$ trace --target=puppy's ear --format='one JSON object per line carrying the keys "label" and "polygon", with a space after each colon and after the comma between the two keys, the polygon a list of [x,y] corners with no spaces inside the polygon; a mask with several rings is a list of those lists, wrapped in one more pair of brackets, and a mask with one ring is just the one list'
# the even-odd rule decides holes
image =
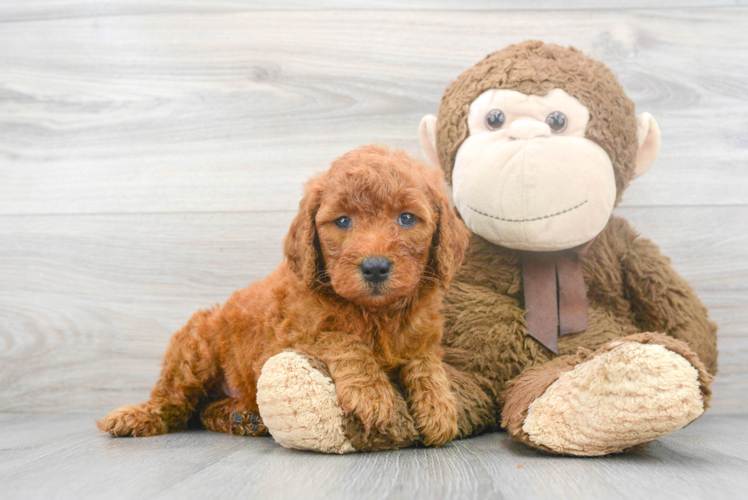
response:
{"label": "puppy's ear", "polygon": [[318,273],[323,267],[322,257],[316,229],[315,216],[320,206],[327,173],[323,173],[314,177],[306,184],[304,196],[299,204],[299,210],[284,240],[284,256],[290,269],[308,286],[312,286]]}
{"label": "puppy's ear", "polygon": [[444,190],[443,176],[440,171],[433,169],[430,187],[432,202],[437,212],[437,226],[433,238],[429,266],[440,280],[444,289],[448,290],[452,281],[464,258],[468,243],[470,233],[464,223],[459,219]]}

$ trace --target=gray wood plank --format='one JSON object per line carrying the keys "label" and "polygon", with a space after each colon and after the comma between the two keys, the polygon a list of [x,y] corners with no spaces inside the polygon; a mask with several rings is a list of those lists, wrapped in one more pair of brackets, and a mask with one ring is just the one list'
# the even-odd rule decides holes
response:
{"label": "gray wood plank", "polygon": [[451,80],[490,51],[529,37],[578,46],[612,66],[640,110],[649,110],[659,119],[664,141],[660,162],[625,195],[624,206],[703,205],[745,205],[748,201],[748,145],[743,137],[748,126],[748,46],[744,40],[748,8],[727,8],[626,11],[482,12],[404,11],[274,11],[124,16],[9,23],[0,26],[0,209],[1,214],[196,212],[294,210],[302,180],[354,146],[383,141],[419,155],[416,131],[421,115],[436,112],[442,91]]}
{"label": "gray wood plank", "polygon": [[482,0],[318,0],[312,2],[301,0],[152,0],[148,2],[140,2],[136,0],[119,0],[95,3],[82,1],[60,0],[6,0],[0,6],[0,22],[13,22],[90,17],[121,16],[186,13],[232,13],[265,10],[417,10],[423,11],[438,10],[478,10],[482,11],[517,10],[539,11],[546,10],[605,10],[706,7],[745,5],[745,0],[618,0],[614,1],[598,0],[537,0],[530,3],[507,0],[496,0],[489,2]]}
{"label": "gray wood plank", "polygon": [[[748,200],[748,48],[745,30],[748,14],[744,0],[589,0],[520,2],[321,0],[312,4],[298,0],[175,0],[88,2],[77,0],[12,0],[0,3],[0,411],[0,417],[0,495],[4,498],[208,498],[222,496],[260,498],[705,498],[745,496],[748,455],[748,234],[745,230]],[[612,66],[639,109],[656,115],[663,133],[663,154],[653,170],[630,187],[618,212],[658,244],[695,288],[719,325],[720,368],[713,408],[701,420],[637,453],[594,460],[548,457],[495,434],[453,443],[440,450],[419,449],[342,457],[283,450],[270,439],[249,439],[195,431],[149,439],[111,439],[97,431],[92,422],[119,404],[144,400],[156,379],[168,337],[196,310],[224,300],[234,290],[268,274],[281,259],[280,243],[297,206],[303,180],[353,146],[383,141],[420,155],[415,132],[422,114],[435,112],[445,85],[488,52],[527,37],[576,45]]]}
{"label": "gray wood plank", "polygon": [[[267,275],[281,260],[281,241],[295,212],[39,216],[0,216],[0,369],[0,410],[24,411],[103,410],[145,399],[157,376],[160,359],[170,336],[197,310],[226,300],[231,292]],[[720,326],[721,372],[716,384],[715,411],[724,414],[748,413],[748,317],[748,234],[742,229],[748,216],[747,207],[622,208],[617,210],[645,235],[661,245],[664,253],[672,257],[675,268],[690,280]]]}
{"label": "gray wood plank", "polygon": [[748,420],[744,417],[720,417],[708,414],[690,426],[651,444],[642,451],[609,457],[588,459],[551,457],[513,442],[502,432],[452,443],[438,450],[419,448],[398,451],[342,456],[330,456],[284,449],[268,438],[245,438],[198,431],[149,438],[113,439],[98,432],[89,415],[66,415],[0,414],[0,478],[4,498],[111,498],[210,498],[219,497],[264,499],[309,498],[413,499],[458,498],[467,500],[489,498],[570,499],[606,498],[619,499],[670,499],[742,498],[748,482],[744,472],[748,462]]}

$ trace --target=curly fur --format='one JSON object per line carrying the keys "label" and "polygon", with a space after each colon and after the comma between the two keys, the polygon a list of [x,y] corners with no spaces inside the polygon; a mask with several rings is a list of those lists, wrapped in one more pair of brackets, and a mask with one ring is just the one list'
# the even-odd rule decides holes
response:
{"label": "curly fur", "polygon": [[621,195],[634,175],[637,146],[635,107],[633,103],[625,94],[615,75],[603,63],[590,58],[578,50],[532,40],[504,48],[489,55],[458,77],[444,92],[439,110],[436,130],[439,159],[449,182],[458,149],[469,134],[467,119],[470,105],[480,94],[490,89],[511,89],[522,93],[543,95],[555,88],[561,89],[577,99],[588,108],[590,115],[586,137],[601,146],[609,156],[614,167],[619,203]]}
{"label": "curly fur", "polygon": [[[442,297],[464,257],[468,234],[444,195],[440,172],[427,169],[404,153],[370,145],[353,151],[335,161],[330,170],[311,179],[284,243],[285,262],[267,278],[233,294],[224,306],[196,313],[184,328],[174,335],[166,352],[162,374],[147,403],[119,408],[98,423],[100,428],[116,436],[147,436],[183,429],[198,407],[203,425],[213,430],[245,435],[261,435],[268,432],[258,414],[256,395],[261,368],[268,358],[292,347],[322,360],[328,367],[344,410],[357,416],[367,431],[387,429],[393,419],[397,399],[388,374],[396,373],[405,389],[409,408],[425,443],[437,446],[453,438],[457,431],[455,404],[441,361]],[[394,265],[390,276],[381,286],[374,287],[360,275],[359,264],[368,256],[386,256]],[[414,214],[418,221],[408,229],[395,222],[403,211]],[[333,221],[344,215],[354,220],[351,229],[340,229]]]}

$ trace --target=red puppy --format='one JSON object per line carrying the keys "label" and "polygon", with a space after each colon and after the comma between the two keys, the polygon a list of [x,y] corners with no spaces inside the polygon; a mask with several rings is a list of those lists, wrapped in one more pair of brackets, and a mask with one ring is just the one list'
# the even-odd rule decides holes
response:
{"label": "red puppy", "polygon": [[256,384],[266,359],[287,349],[302,350],[327,364],[343,409],[356,415],[367,427],[385,431],[394,413],[396,396],[387,373],[397,373],[424,444],[438,446],[454,438],[457,432],[455,404],[441,360],[440,343],[443,319],[440,312],[443,293],[462,261],[469,234],[444,195],[440,171],[427,169],[404,153],[376,145],[357,148],[335,161],[330,170],[311,179],[284,244],[285,262],[267,278],[233,294],[224,306],[196,313],[170,341],[160,378],[147,402],[114,410],[98,424],[100,429],[116,436],[150,436],[184,428],[194,412],[199,411],[206,428],[233,433],[259,435],[268,433],[257,413]]}

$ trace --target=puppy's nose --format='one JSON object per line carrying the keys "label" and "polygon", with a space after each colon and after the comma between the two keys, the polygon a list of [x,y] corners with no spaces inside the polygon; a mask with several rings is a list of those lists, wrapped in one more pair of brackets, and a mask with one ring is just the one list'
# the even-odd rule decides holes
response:
{"label": "puppy's nose", "polygon": [[360,270],[366,281],[376,284],[383,282],[387,279],[392,269],[392,263],[387,258],[381,257],[368,257],[360,264]]}

